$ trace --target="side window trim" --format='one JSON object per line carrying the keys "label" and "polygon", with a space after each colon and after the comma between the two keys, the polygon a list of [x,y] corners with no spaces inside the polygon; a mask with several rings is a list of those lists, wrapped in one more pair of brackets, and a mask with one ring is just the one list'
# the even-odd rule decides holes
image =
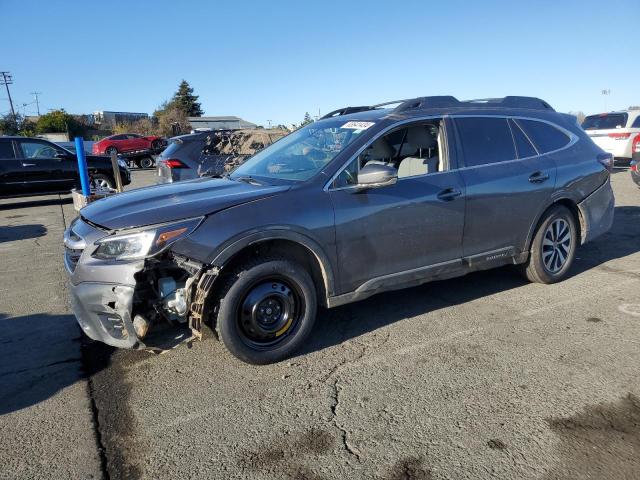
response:
{"label": "side window trim", "polygon": [[[445,151],[444,152],[447,160],[446,165],[449,168],[440,172],[435,172],[428,175],[435,175],[448,172],[452,170],[451,165],[450,149],[448,143],[448,135],[447,131],[448,125],[447,120],[450,115],[432,115],[424,117],[419,117],[407,119],[397,123],[390,125],[373,136],[348,159],[325,184],[322,191],[336,191],[356,188],[352,185],[339,187],[333,187],[333,184],[340,175],[352,162],[357,160],[362,152],[380,138],[388,134],[395,129],[408,127],[410,124],[414,124],[436,119],[440,119],[443,125],[444,135]],[[419,178],[419,176],[405,177],[406,178]],[[398,181],[405,180],[399,177]],[[358,164],[358,172],[360,169],[359,162]]]}

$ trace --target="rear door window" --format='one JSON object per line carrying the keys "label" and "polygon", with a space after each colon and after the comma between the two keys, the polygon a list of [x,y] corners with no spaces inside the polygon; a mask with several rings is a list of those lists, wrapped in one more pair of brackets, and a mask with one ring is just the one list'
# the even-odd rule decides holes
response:
{"label": "rear door window", "polygon": [[585,130],[593,130],[612,129],[623,128],[627,125],[628,113],[617,113],[615,114],[606,114],[587,116],[582,123],[582,128]]}
{"label": "rear door window", "polygon": [[478,117],[463,117],[454,119],[462,145],[466,167],[496,163],[502,161],[513,160],[517,158],[513,138],[506,118]]}
{"label": "rear door window", "polygon": [[0,141],[0,160],[5,159],[14,159],[15,157],[14,151],[13,148],[12,143],[7,141]]}
{"label": "rear door window", "polygon": [[515,143],[516,143],[516,149],[518,154],[518,158],[525,158],[532,157],[538,155],[538,154],[534,147],[526,136],[517,124],[512,120],[509,121],[511,127]]}
{"label": "rear door window", "polygon": [[538,121],[518,119],[516,122],[522,127],[524,131],[534,144],[540,153],[547,153],[562,148],[568,144],[570,139],[566,134],[557,128],[546,123]]}

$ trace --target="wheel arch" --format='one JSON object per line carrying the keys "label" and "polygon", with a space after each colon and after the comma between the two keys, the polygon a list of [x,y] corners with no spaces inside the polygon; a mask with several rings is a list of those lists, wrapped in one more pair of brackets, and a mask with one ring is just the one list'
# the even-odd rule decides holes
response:
{"label": "wheel arch", "polygon": [[552,208],[559,205],[565,206],[572,214],[576,222],[578,237],[578,246],[582,243],[586,227],[586,224],[582,214],[577,206],[577,203],[572,199],[568,197],[563,197],[556,199],[540,212],[531,226],[527,239],[525,251],[529,252],[531,248],[531,244],[540,224],[541,220],[545,217],[546,213]]}
{"label": "wheel arch", "polygon": [[220,252],[211,263],[225,270],[230,269],[255,255],[277,255],[297,262],[308,268],[317,290],[319,303],[326,307],[328,297],[335,294],[335,278],[329,258],[319,244],[309,237],[294,231],[272,231],[268,233],[255,233],[235,242]]}

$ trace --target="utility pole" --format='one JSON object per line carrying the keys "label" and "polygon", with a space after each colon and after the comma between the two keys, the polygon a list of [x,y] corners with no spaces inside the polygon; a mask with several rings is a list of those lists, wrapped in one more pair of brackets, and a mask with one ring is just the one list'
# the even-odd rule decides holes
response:
{"label": "utility pole", "polygon": [[36,104],[37,106],[37,115],[40,116],[39,103],[38,95],[42,94],[42,92],[31,92],[32,95],[34,95]]}
{"label": "utility pole", "polygon": [[3,70],[0,74],[2,77],[1,84],[5,85],[8,97],[10,104],[12,114],[14,119],[14,122],[17,126],[17,119],[14,108],[9,89],[9,85],[13,83],[12,77],[9,72]]}

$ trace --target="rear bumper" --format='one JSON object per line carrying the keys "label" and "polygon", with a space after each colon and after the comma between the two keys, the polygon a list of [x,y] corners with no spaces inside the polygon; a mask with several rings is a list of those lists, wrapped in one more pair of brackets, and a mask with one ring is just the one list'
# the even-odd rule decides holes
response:
{"label": "rear bumper", "polygon": [[590,195],[577,205],[581,214],[582,230],[582,244],[591,241],[610,230],[614,217],[615,199],[609,178],[605,183]]}
{"label": "rear bumper", "polygon": [[74,285],[69,282],[69,288],[73,312],[84,333],[93,340],[100,341],[118,348],[135,348],[139,343],[133,325],[131,316],[134,288],[129,286],[87,282]]}

